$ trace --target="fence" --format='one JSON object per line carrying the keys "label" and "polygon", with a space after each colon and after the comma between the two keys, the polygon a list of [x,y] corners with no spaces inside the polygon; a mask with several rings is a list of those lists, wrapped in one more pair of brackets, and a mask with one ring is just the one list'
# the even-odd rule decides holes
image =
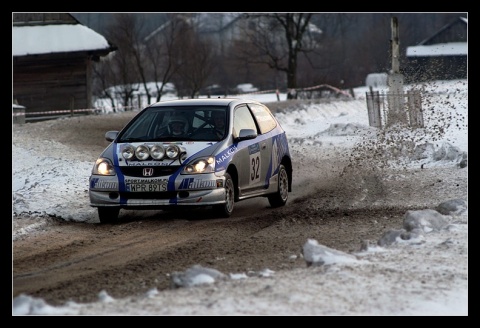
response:
{"label": "fence", "polygon": [[81,115],[98,114],[100,110],[98,109],[85,109],[63,110],[50,111],[34,112],[29,112],[24,109],[13,108],[12,113],[12,122],[18,124],[22,124],[27,122],[47,120],[70,116]]}
{"label": "fence", "polygon": [[366,98],[369,122],[369,125],[374,127],[381,128],[393,122],[393,115],[391,115],[390,120],[388,115],[394,105],[397,106],[400,104],[399,110],[404,114],[410,127],[419,128],[424,128],[424,123],[422,107],[422,101],[420,92],[415,90],[416,91],[408,91],[404,94],[382,93],[378,91],[371,91],[366,93]]}
{"label": "fence", "polygon": [[21,124],[25,123],[25,107],[23,106],[15,105],[15,103],[12,107],[12,123],[17,124]]}
{"label": "fence", "polygon": [[[52,111],[38,112],[34,112],[15,110],[12,111],[13,123],[21,124],[27,122],[55,119],[68,116],[98,114],[111,112],[132,110],[144,108],[148,105],[146,95],[140,93],[131,99],[130,106],[126,107],[120,105],[112,108],[110,99],[98,99],[95,103],[96,108],[91,109],[58,110]],[[326,84],[322,84],[315,86],[288,90],[288,95],[287,99],[303,99],[301,100],[328,98],[354,98],[353,90],[345,91]],[[244,93],[230,96],[267,94],[268,93],[276,94],[277,101],[280,101],[278,88],[273,90],[267,90]]]}
{"label": "fence", "polygon": [[306,88],[294,89],[288,91],[289,99],[310,99],[331,98],[338,98],[340,97],[353,98],[353,90],[350,90],[350,93],[348,92],[326,84],[321,84],[323,85],[319,85]]}

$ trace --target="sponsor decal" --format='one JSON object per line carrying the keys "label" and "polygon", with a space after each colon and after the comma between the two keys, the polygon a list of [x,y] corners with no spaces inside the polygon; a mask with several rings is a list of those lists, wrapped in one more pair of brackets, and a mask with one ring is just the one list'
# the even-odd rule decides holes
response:
{"label": "sponsor decal", "polygon": [[251,155],[260,151],[260,148],[259,143],[256,143],[248,146],[249,152],[250,156]]}
{"label": "sponsor decal", "polygon": [[216,156],[216,164],[220,164],[224,161],[231,157],[236,151],[237,150],[237,146],[235,145],[233,145],[227,149],[223,152]]}
{"label": "sponsor decal", "polygon": [[155,162],[151,161],[143,162],[139,162],[135,161],[135,162],[130,161],[125,164],[128,166],[168,166],[172,165],[175,161],[174,159],[173,161],[167,162]]}
{"label": "sponsor decal", "polygon": [[97,179],[92,179],[91,184],[91,188],[100,189],[118,189],[118,182],[114,181],[105,181]]}
{"label": "sponsor decal", "polygon": [[148,183],[152,184],[157,183],[159,184],[163,182],[168,182],[168,179],[157,178],[145,179],[140,179],[126,178],[125,181],[125,183],[135,184]]}
{"label": "sponsor decal", "polygon": [[179,189],[193,189],[212,188],[216,188],[217,185],[215,180],[202,180],[191,178],[186,178],[181,181],[181,182],[178,188]]}
{"label": "sponsor decal", "polygon": [[288,148],[288,144],[287,139],[285,133],[284,133],[280,135],[276,138],[276,139],[278,147],[278,154],[279,158],[284,156],[282,155],[284,155],[289,153]]}

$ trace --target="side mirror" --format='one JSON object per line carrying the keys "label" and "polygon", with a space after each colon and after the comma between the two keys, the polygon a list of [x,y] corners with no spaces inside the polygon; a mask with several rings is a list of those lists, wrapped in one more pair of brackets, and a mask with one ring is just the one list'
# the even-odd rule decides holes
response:
{"label": "side mirror", "polygon": [[236,141],[238,141],[254,139],[257,137],[257,133],[256,130],[252,129],[241,129],[239,133],[239,135],[236,139]]}
{"label": "side mirror", "polygon": [[120,131],[107,131],[105,135],[105,139],[110,142],[112,142],[117,136],[119,132]]}

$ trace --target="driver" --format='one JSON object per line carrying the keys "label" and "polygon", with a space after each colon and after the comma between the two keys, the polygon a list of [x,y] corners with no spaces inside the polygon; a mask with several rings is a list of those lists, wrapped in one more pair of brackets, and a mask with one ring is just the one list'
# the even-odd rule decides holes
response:
{"label": "driver", "polygon": [[169,119],[167,128],[168,130],[168,134],[171,136],[184,136],[187,134],[188,130],[188,122],[186,118],[182,116],[176,116]]}

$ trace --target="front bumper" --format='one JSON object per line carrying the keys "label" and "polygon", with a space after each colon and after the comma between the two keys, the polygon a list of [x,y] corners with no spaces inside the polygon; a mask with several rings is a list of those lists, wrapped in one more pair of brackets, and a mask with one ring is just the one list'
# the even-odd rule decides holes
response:
{"label": "front bumper", "polygon": [[[169,182],[167,190],[159,192],[130,192],[124,183],[119,182],[117,176],[91,176],[89,194],[90,202],[90,206],[95,207],[103,207],[140,208],[150,208],[180,205],[203,206],[213,205],[225,203],[226,198],[224,184],[224,178],[211,174],[206,175],[186,176],[179,176],[176,180]],[[147,178],[144,182],[148,182]]]}

